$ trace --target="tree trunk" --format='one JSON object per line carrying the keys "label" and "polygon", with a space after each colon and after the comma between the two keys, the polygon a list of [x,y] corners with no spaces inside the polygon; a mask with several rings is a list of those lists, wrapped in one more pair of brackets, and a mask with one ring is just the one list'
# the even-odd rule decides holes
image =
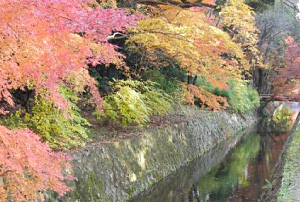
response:
{"label": "tree trunk", "polygon": [[197,80],[197,76],[195,76],[193,80],[193,85],[196,85]]}
{"label": "tree trunk", "polygon": [[187,83],[190,84],[192,84],[192,80],[193,80],[192,76],[188,75],[187,79]]}

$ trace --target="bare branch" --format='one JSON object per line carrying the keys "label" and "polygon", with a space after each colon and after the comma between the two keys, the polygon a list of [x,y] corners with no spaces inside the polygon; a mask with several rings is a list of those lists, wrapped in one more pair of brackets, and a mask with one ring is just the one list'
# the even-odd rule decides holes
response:
{"label": "bare branch", "polygon": [[300,11],[298,6],[293,2],[289,0],[281,0],[282,3],[289,8],[290,8],[296,12],[299,13]]}

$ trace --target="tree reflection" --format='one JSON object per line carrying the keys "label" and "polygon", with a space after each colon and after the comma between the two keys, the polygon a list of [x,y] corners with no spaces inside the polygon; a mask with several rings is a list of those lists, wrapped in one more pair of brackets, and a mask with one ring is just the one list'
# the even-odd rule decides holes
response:
{"label": "tree reflection", "polygon": [[198,183],[198,189],[202,200],[207,201],[212,197],[219,200],[226,199],[238,188],[246,187],[249,185],[248,180],[248,167],[251,159],[253,159],[258,155],[260,148],[260,135],[249,135],[233,152],[228,159],[218,166],[209,172],[206,177],[200,179]]}

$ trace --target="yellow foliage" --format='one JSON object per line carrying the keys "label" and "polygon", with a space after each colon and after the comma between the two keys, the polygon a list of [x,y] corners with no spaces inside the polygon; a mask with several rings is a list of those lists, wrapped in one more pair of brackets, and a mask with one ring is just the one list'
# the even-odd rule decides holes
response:
{"label": "yellow foliage", "polygon": [[[136,44],[141,44],[148,52],[152,52],[158,50],[162,51],[167,56],[179,62],[182,69],[186,70],[189,75],[213,75],[222,78],[230,76],[239,77],[241,70],[247,70],[249,67],[243,53],[242,49],[239,44],[233,42],[228,34],[212,24],[202,11],[196,8],[186,9],[181,9],[177,7],[167,6],[162,6],[162,11],[159,16],[139,21],[134,29],[131,30],[134,34],[129,38],[128,43],[132,49],[137,48]],[[221,57],[225,52],[229,57]]]}
{"label": "yellow foliage", "polygon": [[[117,1],[115,0],[101,0],[100,2],[100,6],[104,7],[117,8]],[[96,2],[97,4],[97,1]]]}
{"label": "yellow foliage", "polygon": [[255,65],[259,67],[263,67],[262,60],[260,53],[257,47],[259,31],[255,24],[255,14],[251,7],[244,3],[244,0],[229,0],[226,5],[222,9],[220,15],[222,20],[222,24],[226,27],[226,29],[230,34],[234,42],[241,44],[244,52],[245,52],[250,63]]}
{"label": "yellow foliage", "polygon": [[[222,8],[220,15],[222,26],[224,26],[224,30],[219,28],[212,22],[212,18],[208,18],[202,8],[193,7],[188,9],[185,9],[170,5],[161,5],[157,8],[154,16],[138,22],[136,27],[130,30],[132,33],[127,42],[130,47],[138,52],[139,47],[143,47],[151,58],[155,58],[155,53],[164,54],[167,58],[171,58],[178,62],[181,68],[186,71],[188,75],[197,76],[204,76],[208,82],[220,90],[226,90],[230,87],[226,84],[229,78],[239,80],[249,71],[250,67],[257,66],[262,67],[260,52],[257,47],[258,39],[258,30],[255,26],[254,12],[241,0],[230,0]],[[203,106],[213,109],[221,109],[229,106],[225,98],[215,95],[201,87],[190,85],[184,85],[186,103],[194,105],[195,98],[199,99]]]}

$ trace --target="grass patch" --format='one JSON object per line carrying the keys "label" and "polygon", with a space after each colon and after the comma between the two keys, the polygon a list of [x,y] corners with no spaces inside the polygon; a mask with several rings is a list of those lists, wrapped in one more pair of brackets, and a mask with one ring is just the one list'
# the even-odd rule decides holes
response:
{"label": "grass patch", "polygon": [[295,185],[296,181],[296,177],[298,173],[299,169],[300,149],[300,126],[298,126],[296,133],[288,149],[286,157],[286,161],[283,172],[283,176],[280,190],[279,190],[277,198],[277,202],[291,202],[296,201],[295,196],[295,192],[293,192],[293,186]]}

